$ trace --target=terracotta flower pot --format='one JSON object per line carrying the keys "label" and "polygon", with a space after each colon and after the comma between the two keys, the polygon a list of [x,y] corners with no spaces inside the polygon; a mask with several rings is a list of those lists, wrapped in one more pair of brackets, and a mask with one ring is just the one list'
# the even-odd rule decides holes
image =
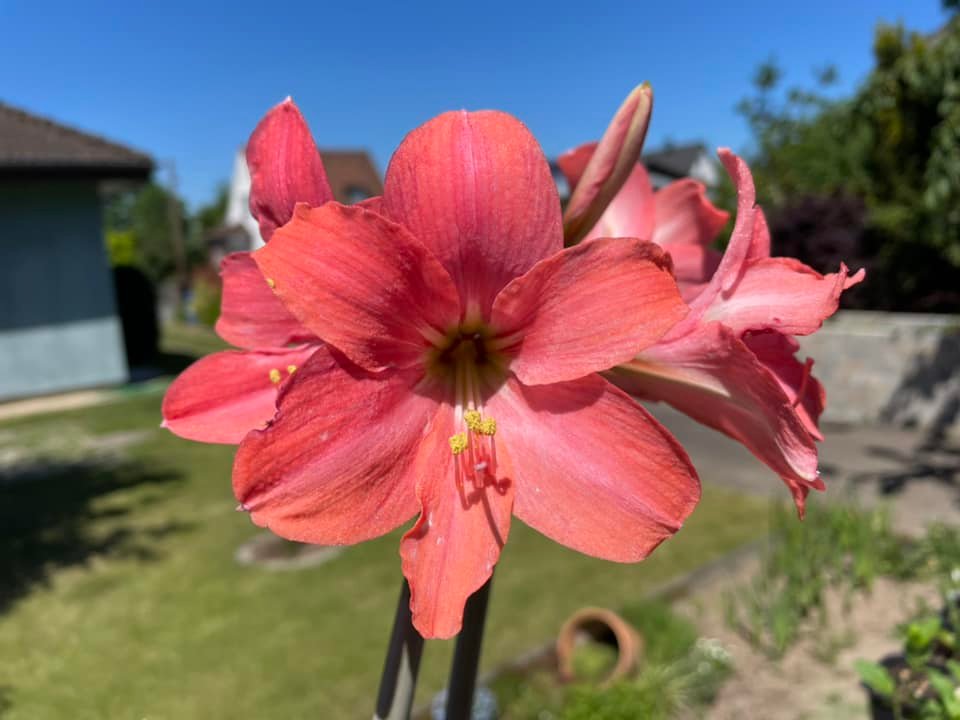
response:
{"label": "terracotta flower pot", "polygon": [[601,608],[583,608],[572,615],[563,625],[558,636],[556,647],[558,670],[561,678],[568,682],[575,679],[574,664],[574,654],[577,644],[586,638],[594,642],[609,644],[617,649],[617,661],[613,668],[598,684],[603,688],[633,673],[637,668],[643,648],[643,640],[637,631],[621,617],[612,611]]}

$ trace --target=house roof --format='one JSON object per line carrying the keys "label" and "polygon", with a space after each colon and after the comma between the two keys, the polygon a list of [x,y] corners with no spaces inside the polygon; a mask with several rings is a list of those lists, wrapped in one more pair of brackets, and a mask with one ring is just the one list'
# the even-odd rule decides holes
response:
{"label": "house roof", "polygon": [[153,168],[153,161],[149,156],[98,136],[75,129],[0,102],[0,175],[80,176],[111,178],[147,179]]}
{"label": "house roof", "polygon": [[359,199],[358,195],[371,196],[382,195],[383,189],[381,177],[368,153],[363,150],[343,150],[321,149],[320,153],[335,200],[344,204],[355,202]]}
{"label": "house roof", "polygon": [[706,152],[706,148],[701,144],[692,144],[666,147],[661,150],[644,154],[641,160],[648,169],[678,178],[689,176],[692,168],[698,157]]}

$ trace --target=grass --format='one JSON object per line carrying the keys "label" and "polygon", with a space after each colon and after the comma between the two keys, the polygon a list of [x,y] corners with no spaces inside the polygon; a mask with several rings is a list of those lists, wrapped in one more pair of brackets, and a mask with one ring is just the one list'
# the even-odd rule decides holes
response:
{"label": "grass", "polygon": [[[185,442],[158,428],[160,395],[145,393],[94,408],[25,419],[0,425],[0,435],[10,444],[28,448],[82,431],[95,439],[142,430],[136,444],[94,462],[53,454],[24,461],[6,481],[0,470],[0,659],[0,716],[5,720],[136,718],[154,720],[345,717],[370,717],[400,580],[398,533],[349,549],[323,566],[290,573],[237,566],[232,557],[237,546],[259,532],[244,514],[235,512],[229,479],[233,448]],[[495,578],[484,650],[485,669],[552,638],[567,614],[586,604],[622,607],[661,582],[700,565],[764,532],[766,504],[707,486],[702,503],[683,530],[641,565],[618,565],[586,557],[554,544],[516,521]],[[453,642],[427,643],[418,704],[445,684]],[[186,337],[178,349],[187,352],[196,338]]]}

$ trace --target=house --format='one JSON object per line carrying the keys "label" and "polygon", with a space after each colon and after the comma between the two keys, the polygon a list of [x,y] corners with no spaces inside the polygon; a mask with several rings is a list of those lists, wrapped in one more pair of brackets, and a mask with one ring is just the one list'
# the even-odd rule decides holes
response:
{"label": "house", "polygon": [[[223,225],[207,235],[211,264],[218,268],[223,257],[232,252],[253,250],[262,245],[258,226],[249,209],[249,197],[251,181],[244,150],[236,152]],[[352,204],[383,193],[382,180],[369,154],[361,150],[321,150],[324,166],[336,201],[346,204]]]}
{"label": "house", "polygon": [[122,382],[128,378],[121,325],[117,313],[112,276],[105,250],[101,214],[103,194],[119,184],[148,180],[154,164],[150,157],[121,145],[0,103],[0,400]]}
{"label": "house", "polygon": [[674,145],[669,144],[658,150],[644,154],[641,159],[647,169],[653,188],[658,189],[675,180],[688,177],[701,182],[711,191],[720,182],[722,170],[716,156],[709,153],[703,144]]}

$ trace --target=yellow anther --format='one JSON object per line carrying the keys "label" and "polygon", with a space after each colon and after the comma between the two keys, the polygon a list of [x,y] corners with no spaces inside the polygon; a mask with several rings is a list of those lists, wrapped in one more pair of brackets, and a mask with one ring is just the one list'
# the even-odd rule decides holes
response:
{"label": "yellow anther", "polygon": [[481,414],[479,411],[473,410],[467,410],[464,414],[463,418],[469,430],[476,432],[480,431],[482,423]]}
{"label": "yellow anther", "polygon": [[266,278],[266,282],[269,287],[269,288],[274,289],[275,287],[275,281],[271,278]]}
{"label": "yellow anther", "polygon": [[281,374],[280,370],[276,368],[272,368],[269,372],[269,378],[272,384],[276,384],[280,383],[281,379]]}
{"label": "yellow anther", "polygon": [[488,417],[481,422],[479,428],[479,433],[483,435],[491,436],[495,435],[497,428],[496,419]]}
{"label": "yellow anther", "polygon": [[451,451],[454,455],[459,455],[467,448],[468,442],[466,433],[461,432],[454,435],[449,438],[449,443]]}
{"label": "yellow anther", "polygon": [[297,366],[293,364],[287,366],[287,369],[288,375],[292,375],[297,370]]}

